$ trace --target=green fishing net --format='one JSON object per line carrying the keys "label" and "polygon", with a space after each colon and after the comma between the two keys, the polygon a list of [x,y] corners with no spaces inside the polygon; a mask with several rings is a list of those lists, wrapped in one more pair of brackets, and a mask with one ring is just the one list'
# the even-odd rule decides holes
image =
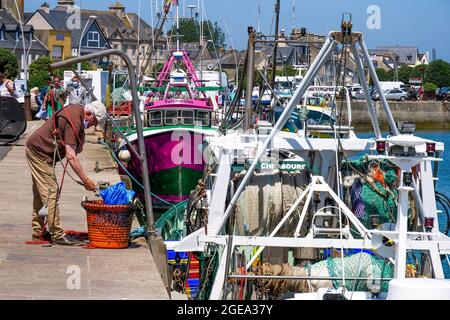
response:
{"label": "green fishing net", "polygon": [[[398,197],[396,167],[388,161],[375,161],[371,160],[366,157],[362,157],[354,161],[343,161],[342,169],[347,171],[347,175],[355,177],[354,181],[348,190],[351,195],[351,200],[349,206],[355,214],[367,228],[372,228],[372,220],[374,216],[378,218],[378,224],[390,222],[395,222],[397,207],[396,201]],[[378,180],[372,178],[371,174],[374,168],[378,168],[384,180],[384,184]]]}
{"label": "green fishing net", "polygon": [[[367,253],[360,253],[342,258],[341,257],[329,258],[309,266],[309,274],[313,275],[321,270],[328,269],[329,276],[332,277],[341,278],[341,280],[332,280],[334,288],[338,288],[343,286],[343,271],[346,279],[344,287],[348,290],[355,291],[370,291],[374,285],[379,287],[381,292],[387,292],[389,281],[381,281],[378,279],[390,279],[393,277],[394,273],[393,265],[387,260]],[[362,278],[365,280],[353,280],[350,278]]]}

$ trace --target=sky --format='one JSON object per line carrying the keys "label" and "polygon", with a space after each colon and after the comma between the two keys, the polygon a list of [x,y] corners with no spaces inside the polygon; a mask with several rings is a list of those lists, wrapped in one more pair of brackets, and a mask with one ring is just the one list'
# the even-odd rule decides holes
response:
{"label": "sky", "polygon": [[[368,49],[383,45],[417,46],[420,53],[436,49],[437,57],[450,62],[450,0],[444,0],[297,0],[281,0],[280,23],[280,29],[285,29],[288,34],[292,28],[294,19],[296,28],[306,27],[309,32],[324,35],[333,30],[339,30],[343,12],[352,12],[354,30],[363,32]],[[181,15],[190,16],[188,5],[197,5],[203,1],[205,14],[208,19],[219,22],[226,35],[227,46],[234,44],[234,48],[241,50],[245,49],[247,41],[247,26],[258,28],[258,10],[260,6],[260,31],[266,34],[273,34],[274,26],[274,6],[275,0],[179,0]],[[155,12],[155,4],[151,5],[157,1],[160,9],[162,0],[120,0],[126,7],[127,12],[141,13],[142,18],[151,24],[152,18],[151,11]],[[108,10],[108,6],[116,0],[77,0],[76,4],[83,8]],[[25,12],[33,11],[39,7],[43,0],[25,0]],[[53,8],[58,0],[47,0]],[[295,20],[293,16],[293,3],[295,3]]]}

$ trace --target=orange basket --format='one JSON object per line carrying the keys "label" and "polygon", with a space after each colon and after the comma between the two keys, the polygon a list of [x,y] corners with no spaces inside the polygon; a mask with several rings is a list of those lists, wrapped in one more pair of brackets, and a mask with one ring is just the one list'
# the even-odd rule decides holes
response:
{"label": "orange basket", "polygon": [[90,245],[99,248],[119,249],[128,247],[133,215],[135,208],[131,205],[105,205],[102,200],[97,200],[93,201],[85,201],[80,204],[86,210],[87,218],[88,236]]}

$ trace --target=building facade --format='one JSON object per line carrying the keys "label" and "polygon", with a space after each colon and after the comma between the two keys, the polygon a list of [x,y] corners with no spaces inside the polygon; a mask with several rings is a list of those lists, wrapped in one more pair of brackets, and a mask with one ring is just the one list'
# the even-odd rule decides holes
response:
{"label": "building facade", "polygon": [[59,1],[57,6],[52,10],[47,3],[43,3],[40,9],[29,15],[25,25],[32,26],[36,31],[36,35],[49,49],[52,60],[57,61],[64,60],[70,57],[78,55],[79,48],[81,44],[81,54],[86,54],[102,50],[109,47],[106,38],[96,20],[87,15],[81,11],[77,11],[73,1]]}
{"label": "building facade", "polygon": [[419,53],[419,48],[412,46],[378,46],[377,49],[380,50],[387,51],[393,54],[397,57],[399,64],[413,67],[418,65],[425,64],[429,64],[428,53],[423,54]]}
{"label": "building facade", "polygon": [[[0,48],[6,49],[13,53],[16,57],[19,65],[21,69],[18,78],[25,79],[25,72],[32,61],[42,56],[48,55],[49,51],[45,45],[35,37],[35,29],[31,26],[22,26],[19,22],[11,12],[11,10],[16,11],[15,8],[6,7],[0,7]],[[4,1],[0,4],[4,5]],[[22,30],[23,32],[23,38],[22,35]]]}
{"label": "building facade", "polygon": [[[147,23],[136,14],[126,12],[126,7],[117,1],[110,5],[108,10],[99,10],[79,9],[73,0],[59,0],[55,8],[51,9],[47,3],[42,3],[41,8],[28,15],[27,25],[33,26],[40,39],[47,45],[54,60],[63,60],[73,56],[83,55],[104,50],[108,48],[118,49],[126,53],[136,67],[143,65],[148,57],[148,53],[153,42],[152,37],[153,30]],[[152,56],[154,63],[164,62],[166,57],[165,51],[166,47],[166,39],[162,37],[155,44],[155,49]],[[115,70],[126,70],[126,65],[118,56],[111,56],[111,62]],[[104,60],[94,61],[92,62],[104,68]]]}

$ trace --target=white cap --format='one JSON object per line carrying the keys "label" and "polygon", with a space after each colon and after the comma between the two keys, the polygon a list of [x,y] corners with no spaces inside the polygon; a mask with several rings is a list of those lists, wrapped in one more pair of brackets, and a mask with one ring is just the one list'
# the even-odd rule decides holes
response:
{"label": "white cap", "polygon": [[95,100],[90,105],[86,106],[93,111],[92,112],[95,116],[100,127],[102,127],[105,125],[107,118],[106,111],[107,113],[105,106],[99,100]]}

